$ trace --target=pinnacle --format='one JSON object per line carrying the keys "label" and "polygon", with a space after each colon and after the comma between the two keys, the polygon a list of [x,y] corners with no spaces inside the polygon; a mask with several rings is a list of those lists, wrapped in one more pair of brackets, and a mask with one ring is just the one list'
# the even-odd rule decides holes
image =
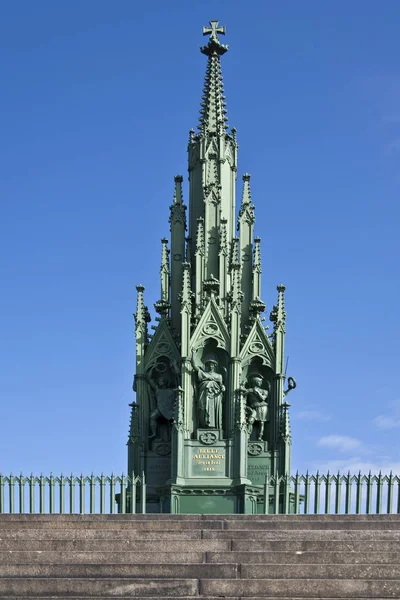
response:
{"label": "pinnacle", "polygon": [[205,78],[201,105],[199,129],[204,132],[220,134],[225,133],[227,129],[226,107],[221,68],[220,61],[220,56],[227,51],[227,46],[220,45],[216,31],[219,33],[224,33],[224,28],[217,28],[218,21],[210,21],[211,29],[205,27],[203,31],[211,35],[208,45],[202,48],[201,51],[208,56],[208,60]]}
{"label": "pinnacle", "polygon": [[249,205],[251,204],[251,200],[250,181],[251,177],[250,174],[246,173],[242,175],[243,183],[242,204],[242,205],[247,204],[245,205]]}

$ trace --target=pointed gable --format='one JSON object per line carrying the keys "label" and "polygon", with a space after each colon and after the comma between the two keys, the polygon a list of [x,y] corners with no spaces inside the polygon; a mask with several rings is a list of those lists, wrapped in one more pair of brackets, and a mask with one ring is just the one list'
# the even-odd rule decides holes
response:
{"label": "pointed gable", "polygon": [[217,346],[226,350],[229,351],[230,343],[230,338],[227,327],[222,317],[218,306],[216,303],[214,298],[211,298],[192,336],[190,346],[194,348],[204,345],[205,341],[211,338],[217,341]]}
{"label": "pointed gable", "polygon": [[259,318],[257,318],[254,323],[243,347],[240,354],[240,358],[243,366],[250,363],[254,358],[259,357],[262,359],[263,364],[273,369],[274,369],[275,359],[274,352],[271,343]]}
{"label": "pointed gable", "polygon": [[156,330],[152,340],[147,349],[145,360],[146,370],[147,371],[153,368],[157,362],[159,358],[163,356],[168,358],[172,361],[180,361],[180,354],[176,344],[172,337],[172,336],[168,327],[168,323],[166,319],[162,318]]}

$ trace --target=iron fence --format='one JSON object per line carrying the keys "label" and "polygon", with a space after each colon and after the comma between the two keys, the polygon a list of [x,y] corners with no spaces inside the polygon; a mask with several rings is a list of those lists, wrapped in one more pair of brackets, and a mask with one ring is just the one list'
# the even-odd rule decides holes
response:
{"label": "iron fence", "polygon": [[[148,501],[146,480],[144,474],[140,476],[111,475],[69,476],[35,476],[13,475],[5,476],[0,474],[0,513],[19,514],[31,513],[48,514],[121,514],[145,513]],[[264,485],[251,487],[252,493],[257,496],[258,513],[270,514],[400,514],[400,477],[392,474],[328,474],[324,475],[307,473],[306,475],[276,476],[267,474]],[[154,490],[152,490],[152,499],[154,502]]]}
{"label": "iron fence", "polygon": [[144,474],[140,477],[133,474],[129,476],[107,476],[103,475],[77,476],[36,476],[4,476],[0,474],[0,513],[75,514],[102,514],[146,512],[146,483]]}
{"label": "iron fence", "polygon": [[339,514],[400,514],[400,477],[391,473],[387,476],[380,473],[376,475],[371,473],[367,474],[329,474],[324,475],[312,474],[289,476],[266,476],[264,485],[263,502],[263,513],[268,514]]}

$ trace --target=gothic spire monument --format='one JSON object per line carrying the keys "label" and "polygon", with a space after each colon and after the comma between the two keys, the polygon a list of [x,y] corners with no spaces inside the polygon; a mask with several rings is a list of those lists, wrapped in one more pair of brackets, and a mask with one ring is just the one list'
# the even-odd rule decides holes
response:
{"label": "gothic spire monument", "polygon": [[210,27],[203,27],[203,34],[209,36],[208,43],[201,48],[207,62],[198,128],[190,130],[188,148],[189,195],[188,210],[184,201],[183,176],[175,176],[173,198],[169,214],[170,237],[161,239],[160,298],[155,305],[157,316],[153,336],[149,332],[150,315],[145,303],[143,286],[139,285],[135,318],[136,348],[135,401],[132,405],[131,425],[128,446],[128,473],[145,473],[148,496],[148,511],[180,513],[257,513],[262,507],[266,473],[284,475],[290,473],[291,439],[287,393],[296,386],[293,378],[286,379],[284,364],[285,323],[284,286],[279,284],[277,302],[269,315],[273,325],[270,333],[264,323],[266,306],[262,299],[261,272],[261,239],[254,236],[255,210],[251,194],[250,174],[244,173],[240,206],[236,208],[236,189],[238,150],[235,128],[229,130],[220,59],[229,49],[218,38],[226,32],[217,21],[210,21]]}

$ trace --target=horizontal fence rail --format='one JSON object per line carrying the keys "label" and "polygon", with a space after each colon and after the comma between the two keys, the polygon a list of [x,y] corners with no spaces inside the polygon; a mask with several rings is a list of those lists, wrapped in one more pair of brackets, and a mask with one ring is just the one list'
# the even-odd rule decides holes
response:
{"label": "horizontal fence rail", "polygon": [[[48,514],[121,514],[145,513],[148,500],[145,476],[126,475],[54,476],[0,475],[0,513],[19,514],[31,513]],[[391,473],[387,475],[379,474],[330,474],[322,475],[314,474],[283,476],[266,475],[264,486],[252,486],[252,491],[257,490],[258,514],[400,514],[400,477]],[[154,489],[151,499],[154,503]]]}

